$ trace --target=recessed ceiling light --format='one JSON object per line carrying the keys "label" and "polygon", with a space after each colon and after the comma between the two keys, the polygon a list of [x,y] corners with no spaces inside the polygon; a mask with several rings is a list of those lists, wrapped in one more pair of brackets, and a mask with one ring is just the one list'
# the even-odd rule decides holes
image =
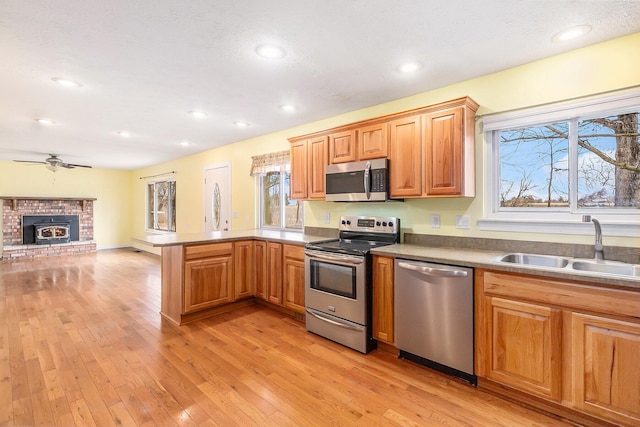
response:
{"label": "recessed ceiling light", "polygon": [[398,70],[403,73],[411,73],[416,71],[422,68],[422,64],[420,62],[414,61],[410,61],[412,62],[408,62],[401,64],[398,68]]}
{"label": "recessed ceiling light", "polygon": [[192,116],[198,118],[203,118],[208,117],[208,113],[204,111],[200,110],[194,110],[187,112]]}
{"label": "recessed ceiling light", "polygon": [[184,140],[179,143],[179,144],[184,147],[190,146],[192,144],[189,141],[185,140]]}
{"label": "recessed ceiling light", "polygon": [[79,83],[65,78],[56,77],[51,79],[52,81],[66,87],[82,87],[82,84]]}
{"label": "recessed ceiling light", "polygon": [[296,107],[292,105],[286,104],[287,105],[282,105],[281,104],[280,109],[287,112],[291,112],[296,110]]}
{"label": "recessed ceiling light", "polygon": [[258,46],[257,46],[255,50],[258,55],[265,58],[275,59],[285,57],[285,50],[279,46],[267,44],[263,44]]}
{"label": "recessed ceiling light", "polygon": [[556,34],[552,37],[552,41],[557,43],[566,41],[577,38],[586,34],[591,31],[591,26],[587,25],[579,25],[564,30]]}
{"label": "recessed ceiling light", "polygon": [[239,122],[234,122],[234,125],[238,127],[248,127],[249,125],[249,123],[245,122],[237,121]]}
{"label": "recessed ceiling light", "polygon": [[35,118],[37,119],[33,119],[37,122],[44,125],[55,125],[58,123],[54,121],[49,119],[43,118]]}
{"label": "recessed ceiling light", "polygon": [[127,138],[131,136],[130,132],[124,130],[122,131],[117,132],[118,135],[124,138]]}

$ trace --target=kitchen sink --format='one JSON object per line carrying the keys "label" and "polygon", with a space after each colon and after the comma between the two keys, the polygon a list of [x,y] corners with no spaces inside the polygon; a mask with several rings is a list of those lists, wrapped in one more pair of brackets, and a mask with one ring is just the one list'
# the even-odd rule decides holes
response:
{"label": "kitchen sink", "polygon": [[534,266],[558,268],[563,268],[568,266],[570,259],[558,256],[518,253],[511,253],[499,257],[497,261],[523,265]]}
{"label": "kitchen sink", "polygon": [[640,277],[640,265],[634,264],[629,264],[620,262],[604,260],[576,259],[571,263],[571,267],[575,270],[595,272],[609,274],[614,274],[630,276]]}
{"label": "kitchen sink", "polygon": [[640,264],[632,264],[616,261],[566,257],[553,255],[547,255],[520,253],[509,253],[495,257],[494,261],[519,265],[526,266],[553,268],[594,273],[619,275],[631,277],[640,277]]}

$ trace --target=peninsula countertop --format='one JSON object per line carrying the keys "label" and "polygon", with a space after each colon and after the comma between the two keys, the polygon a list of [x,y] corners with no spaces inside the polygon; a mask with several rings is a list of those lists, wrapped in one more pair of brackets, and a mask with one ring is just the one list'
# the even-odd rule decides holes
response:
{"label": "peninsula countertop", "polygon": [[151,234],[144,236],[131,238],[133,241],[155,247],[175,246],[193,244],[220,242],[251,239],[263,239],[285,243],[302,244],[331,239],[327,237],[316,236],[297,232],[289,231],[267,230],[254,229],[250,230],[225,231],[190,233],[181,233]]}

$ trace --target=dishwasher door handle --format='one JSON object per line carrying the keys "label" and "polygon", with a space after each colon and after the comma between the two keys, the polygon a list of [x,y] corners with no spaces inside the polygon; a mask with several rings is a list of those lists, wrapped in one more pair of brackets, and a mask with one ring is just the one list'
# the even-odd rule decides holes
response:
{"label": "dishwasher door handle", "polygon": [[460,270],[441,268],[427,267],[399,261],[398,264],[399,267],[418,272],[422,273],[426,275],[444,277],[467,277],[468,273],[464,270]]}

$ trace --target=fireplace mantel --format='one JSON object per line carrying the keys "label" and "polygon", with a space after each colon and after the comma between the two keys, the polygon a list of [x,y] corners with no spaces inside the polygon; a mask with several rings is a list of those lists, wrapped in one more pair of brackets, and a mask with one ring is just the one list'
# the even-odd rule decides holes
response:
{"label": "fireplace mantel", "polygon": [[16,210],[17,202],[19,200],[30,200],[53,201],[77,201],[81,202],[83,212],[86,210],[87,202],[97,200],[96,198],[80,197],[49,197],[27,196],[0,196],[0,200],[12,200],[12,210]]}

